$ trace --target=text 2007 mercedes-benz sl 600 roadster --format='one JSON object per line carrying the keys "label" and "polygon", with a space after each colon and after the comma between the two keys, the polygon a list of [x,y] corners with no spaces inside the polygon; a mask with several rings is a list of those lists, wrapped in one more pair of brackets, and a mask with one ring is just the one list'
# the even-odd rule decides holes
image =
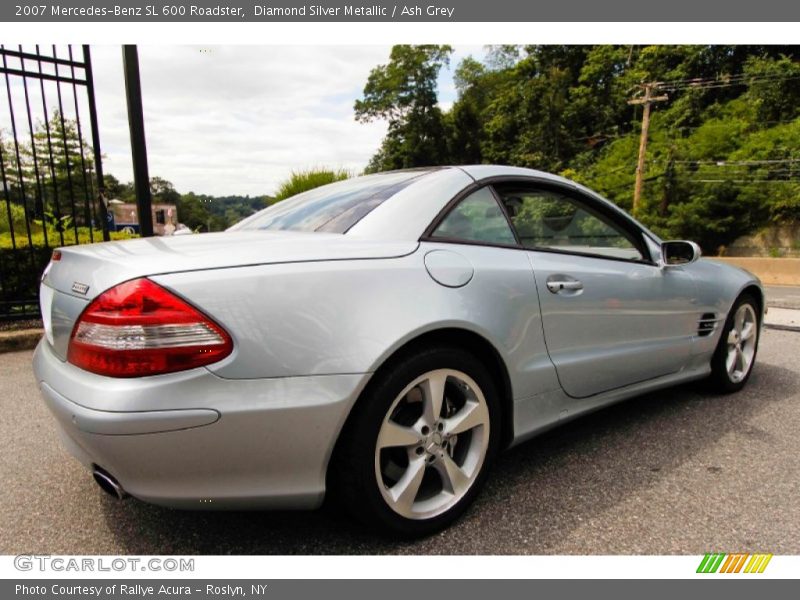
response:
{"label": "text 2007 mercedes-benz sl 600 roadster", "polygon": [[41,306],[46,335],[35,352],[34,368],[44,399],[60,425],[64,443],[108,493],[184,509],[313,508],[330,492],[357,517],[396,535],[424,535],[450,524],[474,500],[497,453],[556,424],[623,399],[682,382],[704,379],[722,393],[743,388],[754,365],[764,306],[761,283],[748,272],[700,258],[700,248],[688,241],[662,241],[624,212],[586,188],[559,177],[527,169],[483,165],[398,171],[364,176],[314,189],[266,208],[222,233],[74,246],[55,251],[41,283]]}

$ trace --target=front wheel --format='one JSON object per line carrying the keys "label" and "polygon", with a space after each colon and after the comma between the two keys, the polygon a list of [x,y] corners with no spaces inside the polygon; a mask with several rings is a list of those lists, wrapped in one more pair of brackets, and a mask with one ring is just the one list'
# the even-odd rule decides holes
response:
{"label": "front wheel", "polygon": [[735,303],[726,320],[718,346],[712,359],[712,372],[709,379],[714,389],[720,392],[729,393],[741,390],[749,379],[756,357],[760,331],[760,323],[758,305],[752,295],[744,294]]}
{"label": "front wheel", "polygon": [[360,400],[344,438],[335,465],[339,496],[351,513],[361,520],[391,534],[412,537],[430,534],[448,525],[462,514],[475,497],[496,452],[499,440],[496,387],[485,367],[470,354],[456,348],[432,348],[421,353],[408,356],[380,374]]}

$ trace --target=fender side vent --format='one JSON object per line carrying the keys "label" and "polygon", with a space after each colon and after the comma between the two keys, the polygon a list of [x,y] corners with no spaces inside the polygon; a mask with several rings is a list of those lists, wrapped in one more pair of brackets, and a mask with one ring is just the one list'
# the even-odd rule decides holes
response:
{"label": "fender side vent", "polygon": [[718,320],[715,313],[704,313],[699,320],[697,334],[700,337],[706,337],[716,330]]}

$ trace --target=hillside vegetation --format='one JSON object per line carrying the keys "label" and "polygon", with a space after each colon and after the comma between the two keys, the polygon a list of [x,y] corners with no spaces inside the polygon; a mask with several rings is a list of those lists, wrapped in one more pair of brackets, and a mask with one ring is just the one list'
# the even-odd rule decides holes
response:
{"label": "hillside vegetation", "polygon": [[740,236],[773,222],[793,221],[800,217],[800,67],[798,47],[784,46],[502,46],[491,48],[485,63],[468,57],[454,68],[458,98],[447,111],[439,107],[435,84],[440,70],[449,64],[450,46],[394,46],[388,63],[374,68],[354,109],[360,121],[387,120],[388,132],[367,169],[371,171],[444,164],[496,163],[527,167],[563,174],[596,190],[631,211],[643,109],[627,101],[642,96],[644,83],[654,83],[654,94],[668,98],[653,105],[642,198],[635,214],[664,238],[689,238],[698,241],[706,252],[715,252]]}

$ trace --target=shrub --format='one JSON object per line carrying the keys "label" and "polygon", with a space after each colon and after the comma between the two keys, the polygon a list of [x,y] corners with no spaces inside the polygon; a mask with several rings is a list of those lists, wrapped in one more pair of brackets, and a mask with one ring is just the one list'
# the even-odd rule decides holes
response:
{"label": "shrub", "polygon": [[[52,250],[44,247],[27,247],[13,250],[9,247],[0,246],[0,263],[3,267],[2,290],[4,296],[17,299],[31,299],[37,297],[41,275],[51,256]],[[9,234],[1,234],[6,237]]]}
{"label": "shrub", "polygon": [[4,202],[0,204],[0,233],[5,233],[10,232],[9,217],[9,208],[11,215],[11,221],[15,234],[18,235],[25,232],[25,211],[23,207],[17,204],[11,203],[7,205]]}
{"label": "shrub", "polygon": [[[50,260],[53,247],[90,243],[90,233],[88,227],[78,227],[77,235],[74,228],[64,232],[64,244],[55,228],[47,227],[47,245],[45,245],[45,234],[40,225],[32,229],[31,236],[32,244],[29,244],[23,220],[20,230],[15,224],[15,249],[9,232],[0,232],[0,266],[2,266],[2,281],[0,281],[0,296],[18,299],[33,299],[37,297],[42,272]],[[112,240],[126,239],[133,236],[119,232],[111,232]],[[96,229],[91,233],[95,242],[103,241],[102,230]]]}
{"label": "shrub", "polygon": [[[60,234],[55,228],[48,226],[46,232],[46,244],[45,240],[45,232],[37,222],[31,229],[31,243],[36,248],[52,248],[103,241],[102,229],[93,229],[90,234],[89,227],[78,227],[76,236],[76,228],[69,228],[63,232],[63,242]],[[26,230],[23,222],[22,228],[18,229],[15,224],[15,233],[13,241],[10,232],[0,232],[0,249],[23,249],[29,246]],[[110,236],[112,240],[128,239],[135,236],[121,232],[111,232]]]}
{"label": "shrub", "polygon": [[279,201],[303,192],[338,181],[347,179],[352,176],[348,171],[341,169],[336,170],[322,169],[309,169],[301,171],[293,171],[288,179],[281,184],[275,197],[275,201]]}

